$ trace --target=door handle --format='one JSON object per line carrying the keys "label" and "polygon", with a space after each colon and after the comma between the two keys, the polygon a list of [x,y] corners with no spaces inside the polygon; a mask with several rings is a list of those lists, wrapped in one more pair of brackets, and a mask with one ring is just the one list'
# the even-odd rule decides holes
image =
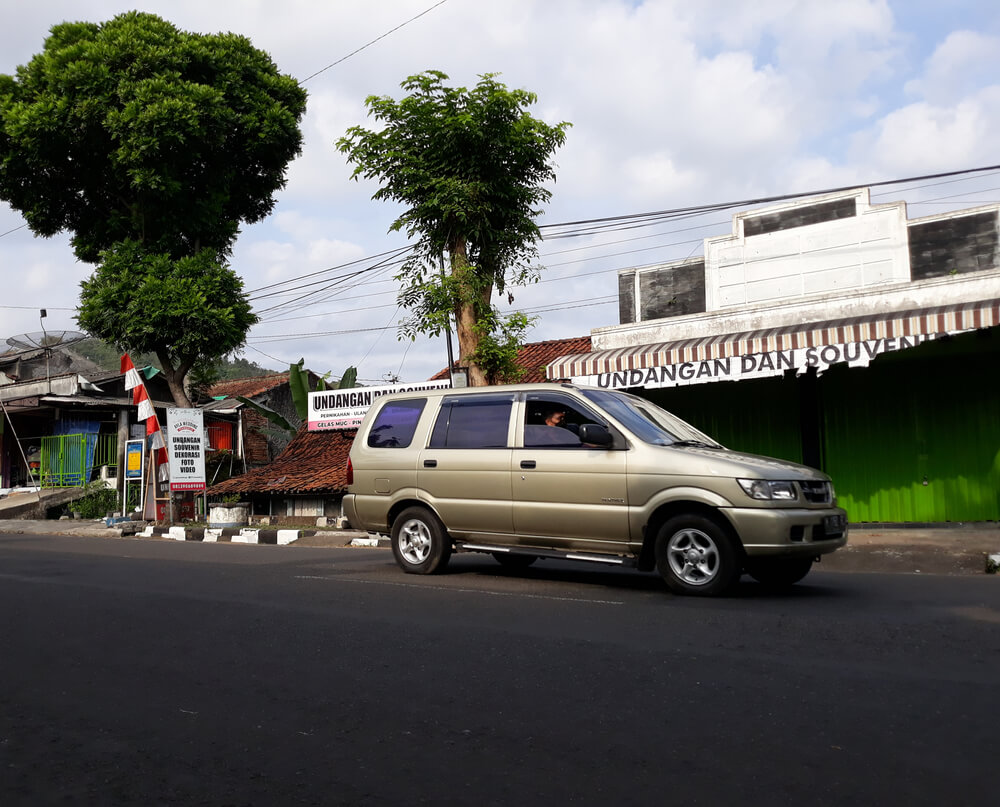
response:
{"label": "door handle", "polygon": [[424,467],[428,468],[432,468],[437,467],[437,460],[431,459],[425,459],[423,463]]}
{"label": "door handle", "polygon": [[522,460],[520,463],[520,467],[523,469],[532,469],[536,467],[536,461],[532,460]]}

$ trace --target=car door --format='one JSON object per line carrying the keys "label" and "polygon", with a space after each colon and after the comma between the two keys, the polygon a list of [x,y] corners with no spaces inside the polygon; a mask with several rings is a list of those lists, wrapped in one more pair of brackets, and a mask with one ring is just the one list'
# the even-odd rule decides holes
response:
{"label": "car door", "polygon": [[513,541],[510,462],[511,416],[515,393],[484,393],[446,396],[442,401],[427,445],[418,458],[417,477],[421,494],[434,508],[453,537],[466,538],[476,536],[493,541],[508,542]]}
{"label": "car door", "polygon": [[[626,465],[628,452],[624,437],[618,433],[612,448],[583,445],[574,430],[585,423],[596,423],[611,427],[606,419],[582,401],[563,393],[523,393],[512,458],[512,488],[514,525],[519,545],[608,552],[625,552],[629,534]],[[558,409],[565,413],[559,425],[546,425],[549,414]]]}

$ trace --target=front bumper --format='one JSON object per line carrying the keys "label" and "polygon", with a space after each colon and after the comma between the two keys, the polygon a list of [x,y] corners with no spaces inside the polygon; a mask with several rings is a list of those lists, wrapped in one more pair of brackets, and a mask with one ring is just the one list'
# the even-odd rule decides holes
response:
{"label": "front bumper", "polygon": [[808,509],[788,508],[725,508],[721,511],[728,517],[740,538],[747,556],[804,556],[826,554],[846,545],[848,530],[846,512],[841,508]]}

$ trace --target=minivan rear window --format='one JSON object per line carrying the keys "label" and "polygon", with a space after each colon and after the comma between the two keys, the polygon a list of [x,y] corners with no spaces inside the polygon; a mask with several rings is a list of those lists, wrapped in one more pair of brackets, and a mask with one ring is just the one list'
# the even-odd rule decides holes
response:
{"label": "minivan rear window", "polygon": [[508,428],[512,404],[512,396],[483,395],[457,397],[443,400],[432,434],[430,448],[502,448],[508,445]]}
{"label": "minivan rear window", "polygon": [[369,432],[368,446],[380,448],[404,448],[409,446],[412,441],[418,421],[426,403],[426,399],[421,398],[390,402],[384,405],[376,417]]}

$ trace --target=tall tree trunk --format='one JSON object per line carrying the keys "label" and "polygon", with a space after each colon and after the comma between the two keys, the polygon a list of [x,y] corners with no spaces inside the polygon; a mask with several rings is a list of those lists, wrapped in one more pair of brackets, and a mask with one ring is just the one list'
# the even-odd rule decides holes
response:
{"label": "tall tree trunk", "polygon": [[185,378],[194,361],[182,361],[176,370],[172,364],[169,354],[164,350],[157,350],[156,354],[159,361],[175,404],[181,408],[191,408],[192,404],[185,388]]}
{"label": "tall tree trunk", "polygon": [[[488,386],[488,381],[483,372],[472,358],[479,347],[479,336],[474,327],[477,321],[475,301],[461,302],[455,308],[456,327],[459,350],[459,365],[468,367],[469,386]],[[469,269],[467,254],[467,241],[463,238],[458,238],[450,246],[452,276],[458,278]],[[487,299],[491,296],[492,286],[489,287]]]}

